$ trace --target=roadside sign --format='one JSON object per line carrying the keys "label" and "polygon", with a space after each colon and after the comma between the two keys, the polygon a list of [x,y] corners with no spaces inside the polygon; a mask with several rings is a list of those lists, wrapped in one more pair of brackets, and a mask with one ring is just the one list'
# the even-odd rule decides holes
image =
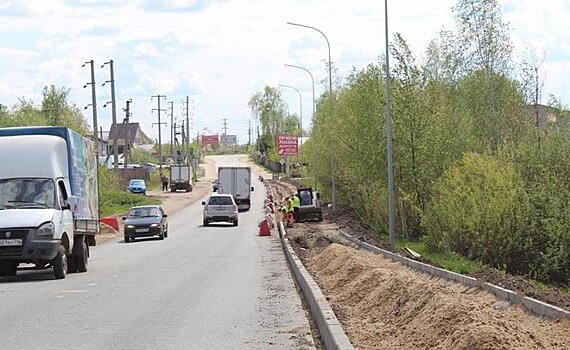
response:
{"label": "roadside sign", "polygon": [[218,135],[202,135],[202,145],[208,145],[208,144],[212,145],[219,144],[219,140]]}
{"label": "roadside sign", "polygon": [[285,156],[298,156],[298,136],[278,135],[278,155]]}

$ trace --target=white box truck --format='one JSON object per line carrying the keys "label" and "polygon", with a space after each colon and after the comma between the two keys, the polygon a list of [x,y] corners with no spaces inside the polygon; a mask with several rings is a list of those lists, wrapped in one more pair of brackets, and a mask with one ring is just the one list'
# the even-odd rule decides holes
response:
{"label": "white box truck", "polygon": [[184,190],[188,192],[192,191],[193,187],[192,186],[192,167],[188,166],[180,165],[170,165],[170,186],[171,192],[175,192],[178,190]]}
{"label": "white box truck", "polygon": [[254,189],[251,185],[251,171],[250,167],[218,167],[218,193],[223,194],[231,194],[236,202],[239,211],[246,211],[250,209],[251,203],[251,193]]}
{"label": "white box truck", "polygon": [[90,246],[95,246],[95,236],[99,231],[99,213],[97,171],[98,162],[92,142],[70,129],[61,127],[0,128],[0,212],[0,276],[15,276],[20,263],[33,263],[39,268],[52,268],[56,279],[65,278],[67,272],[86,272]]}

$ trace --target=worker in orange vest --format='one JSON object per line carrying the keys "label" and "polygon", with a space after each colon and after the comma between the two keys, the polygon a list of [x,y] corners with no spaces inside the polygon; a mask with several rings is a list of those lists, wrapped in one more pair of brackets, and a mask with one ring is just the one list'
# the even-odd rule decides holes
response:
{"label": "worker in orange vest", "polygon": [[295,221],[294,218],[294,211],[293,202],[292,198],[288,197],[287,198],[287,215],[288,227],[292,227]]}

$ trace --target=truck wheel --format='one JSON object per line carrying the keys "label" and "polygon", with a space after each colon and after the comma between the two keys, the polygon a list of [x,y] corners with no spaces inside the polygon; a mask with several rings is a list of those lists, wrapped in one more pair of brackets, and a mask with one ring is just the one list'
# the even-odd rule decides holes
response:
{"label": "truck wheel", "polygon": [[74,273],[78,272],[77,267],[76,256],[71,256],[69,257],[68,258],[67,273]]}
{"label": "truck wheel", "polygon": [[5,275],[9,277],[16,276],[17,272],[17,268],[19,264],[18,262],[11,261],[7,261],[5,262],[4,263],[4,271]]}
{"label": "truck wheel", "polygon": [[209,226],[209,221],[207,219],[203,219],[203,226]]}
{"label": "truck wheel", "polygon": [[63,279],[66,277],[67,265],[67,259],[66,250],[64,246],[60,245],[58,254],[56,256],[52,261],[53,271],[55,279]]}
{"label": "truck wheel", "polygon": [[238,226],[238,219],[235,219],[233,222],[233,226]]}
{"label": "truck wheel", "polygon": [[73,257],[77,266],[77,271],[81,273],[86,272],[88,268],[88,256],[89,256],[88,252],[88,247],[85,241],[82,242],[81,254]]}

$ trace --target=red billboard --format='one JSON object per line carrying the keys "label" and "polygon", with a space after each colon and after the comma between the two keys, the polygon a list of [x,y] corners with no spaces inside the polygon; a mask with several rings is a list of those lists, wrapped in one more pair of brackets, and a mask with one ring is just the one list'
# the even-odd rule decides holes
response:
{"label": "red billboard", "polygon": [[219,139],[218,135],[202,135],[202,145],[208,145],[208,144],[212,145],[219,144]]}
{"label": "red billboard", "polygon": [[298,156],[298,136],[294,136],[278,135],[278,155],[285,156]]}

